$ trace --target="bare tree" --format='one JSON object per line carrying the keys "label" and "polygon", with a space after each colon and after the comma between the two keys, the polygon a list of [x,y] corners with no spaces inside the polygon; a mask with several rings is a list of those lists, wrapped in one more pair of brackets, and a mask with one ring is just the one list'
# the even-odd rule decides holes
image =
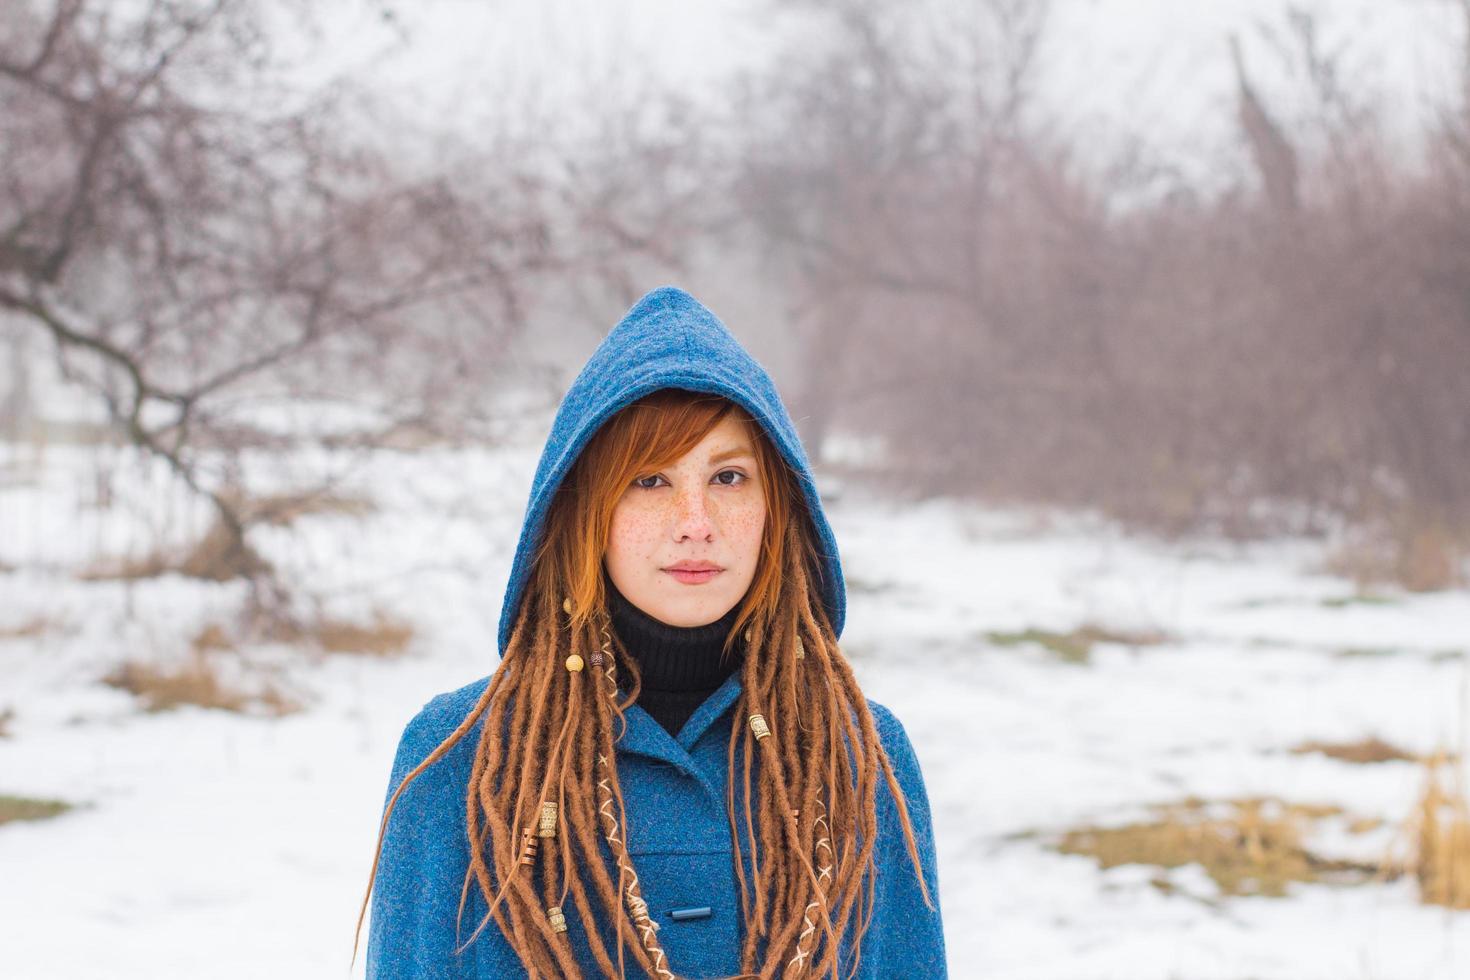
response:
{"label": "bare tree", "polygon": [[[896,488],[973,494],[995,500],[1098,506],[1137,525],[1167,531],[1206,529],[1242,535],[1327,529],[1341,521],[1389,524],[1402,541],[1439,540],[1441,556],[1470,540],[1470,482],[1461,463],[1467,452],[1466,215],[1470,213],[1470,112],[1446,111],[1431,180],[1414,174],[1385,142],[1371,91],[1358,81],[1354,35],[1329,39],[1309,13],[1290,7],[1282,31],[1262,23],[1260,34],[1304,88],[1306,110],[1287,118],[1246,68],[1238,42],[1219,53],[1235,62],[1240,133],[1260,178],[1206,191],[1125,142],[1123,155],[1099,165],[1096,148],[1046,122],[1031,97],[1044,9],[1000,0],[964,5],[935,1],[898,13],[880,3],[788,3],[825,29],[748,98],[751,139],[738,188],[791,291],[807,334],[810,416],[833,418],[884,438]],[[1436,558],[1401,580],[1444,583],[1449,563]]]}
{"label": "bare tree", "polygon": [[1249,79],[1238,37],[1232,33],[1229,38],[1229,49],[1237,81],[1238,117],[1264,185],[1267,197],[1273,207],[1285,215],[1296,211],[1298,206],[1297,161],[1295,149],[1272,117]]}
{"label": "bare tree", "polygon": [[[156,0],[134,5],[32,0],[9,5],[0,27],[0,313],[49,337],[64,375],[93,392],[128,440],[167,463],[177,478],[211,501],[219,522],[218,574],[250,576],[260,597],[279,597],[280,585],[246,545],[250,525],[271,515],[251,509],[205,460],[290,439],[261,425],[259,408],[304,402],[351,407],[356,423],[330,433],[337,444],[373,447],[411,430],[444,436],[459,433],[484,409],[483,393],[502,377],[504,353],[525,323],[532,276],[617,276],[618,264],[648,247],[639,218],[598,197],[609,172],[584,159],[596,181],[524,167],[512,143],[489,148],[381,115],[384,109],[347,83],[301,91],[277,46],[266,14],[310,18],[309,4],[285,8],[244,0]],[[671,235],[658,248],[678,249]]]}
{"label": "bare tree", "polygon": [[813,26],[796,37],[777,77],[747,82],[737,125],[751,136],[735,196],[767,242],[773,270],[781,274],[793,298],[802,332],[805,388],[798,400],[807,438],[818,448],[839,402],[850,412],[863,400],[881,414],[885,399],[906,385],[934,385],[945,364],[924,365],[915,357],[929,324],[941,324],[992,340],[1004,332],[989,285],[994,280],[995,206],[1026,168],[1020,132],[1047,4],[992,0],[979,4],[928,3],[920,14],[875,2],[843,3],[809,0],[790,4]]}

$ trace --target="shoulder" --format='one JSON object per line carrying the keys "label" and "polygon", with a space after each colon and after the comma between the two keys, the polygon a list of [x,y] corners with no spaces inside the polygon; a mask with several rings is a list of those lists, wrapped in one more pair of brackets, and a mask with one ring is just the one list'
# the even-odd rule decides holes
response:
{"label": "shoulder", "polygon": [[918,761],[906,728],[894,712],[883,704],[868,698],[866,701],[881,743],[895,769],[895,775],[899,773],[900,768],[913,771],[910,775],[919,778]]}
{"label": "shoulder", "polygon": [[456,729],[470,713],[483,695],[490,679],[489,674],[458,688],[434,695],[408,721],[404,729],[404,738],[416,741],[434,738],[436,745]]}
{"label": "shoulder", "polygon": [[[930,814],[928,794],[918,756],[904,725],[892,710],[871,699],[867,699],[867,704],[884,751],[904,799],[905,808],[916,831],[922,836],[929,834]],[[896,803],[887,780],[880,775],[878,789],[880,833],[890,840],[901,833]]]}
{"label": "shoulder", "polygon": [[[410,773],[422,763],[459,728],[478,702],[490,678],[486,676],[456,689],[434,695],[405,723],[398,741],[388,791],[389,797]],[[482,720],[477,720],[476,724],[468,731],[443,755],[423,771],[405,791],[405,797],[413,796],[422,801],[432,792],[454,792],[468,776]]]}

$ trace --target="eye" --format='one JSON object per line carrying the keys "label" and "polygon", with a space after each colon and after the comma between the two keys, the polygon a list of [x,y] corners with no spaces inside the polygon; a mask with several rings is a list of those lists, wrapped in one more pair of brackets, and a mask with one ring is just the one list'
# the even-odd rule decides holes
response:
{"label": "eye", "polygon": [[[715,480],[720,482],[721,486],[738,486],[748,481],[749,477],[737,470],[725,470],[715,475]],[[740,478],[738,480],[728,481],[721,481],[720,478],[728,475]]]}
{"label": "eye", "polygon": [[657,474],[653,474],[648,476],[642,477],[634,480],[634,485],[642,489],[656,489],[657,483],[649,484],[645,482],[651,480],[656,481],[662,478]]}

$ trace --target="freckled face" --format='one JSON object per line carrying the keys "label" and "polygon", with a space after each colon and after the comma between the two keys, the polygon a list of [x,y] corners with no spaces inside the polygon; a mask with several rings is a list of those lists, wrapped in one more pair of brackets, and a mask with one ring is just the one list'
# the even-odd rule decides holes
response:
{"label": "freckled face", "polygon": [[[613,584],[633,604],[656,619],[670,626],[702,626],[720,618],[742,600],[754,577],[767,513],[753,446],[743,424],[728,416],[673,465],[636,477],[614,508],[604,563]],[[680,563],[709,566],[710,570],[681,570]]]}

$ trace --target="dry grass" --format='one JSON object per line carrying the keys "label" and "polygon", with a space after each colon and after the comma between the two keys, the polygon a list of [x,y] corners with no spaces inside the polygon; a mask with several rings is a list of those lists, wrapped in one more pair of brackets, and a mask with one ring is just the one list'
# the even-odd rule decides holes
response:
{"label": "dry grass", "polygon": [[1169,636],[1161,631],[1153,630],[1124,631],[1089,622],[1067,633],[1060,633],[1031,627],[1019,632],[990,631],[984,634],[986,641],[998,646],[1012,647],[1024,644],[1038,644],[1070,663],[1088,663],[1094,646],[1099,643],[1111,643],[1134,647],[1159,645],[1169,640]]}
{"label": "dry grass", "polygon": [[1470,529],[1453,527],[1441,521],[1403,519],[1377,528],[1363,528],[1328,555],[1324,563],[1324,571],[1352,580],[1361,592],[1377,584],[1394,584],[1413,592],[1437,591],[1469,585],[1463,566],[1470,549]]}
{"label": "dry grass", "polygon": [[[1470,805],[1459,766],[1451,766],[1448,753],[1438,752],[1424,760],[1425,782],[1418,803],[1400,830],[1400,839],[1407,839],[1410,847],[1402,859],[1391,858],[1385,862],[1390,871],[1412,874],[1418,882],[1421,902],[1456,909],[1470,909]],[[1450,768],[1453,774],[1447,781],[1442,778],[1441,769]]]}
{"label": "dry grass", "polygon": [[157,666],[138,661],[126,661],[102,677],[103,683],[129,692],[139,699],[148,712],[159,712],[189,705],[240,713],[263,713],[278,717],[300,710],[301,705],[289,698],[273,685],[265,682],[258,691],[250,692],[232,687],[224,682],[206,658],[196,654],[189,663],[175,667]]}
{"label": "dry grass", "polygon": [[393,618],[382,610],[375,607],[370,623],[358,623],[326,616],[305,623],[281,621],[273,624],[267,634],[268,639],[288,644],[313,645],[324,652],[386,657],[399,655],[405,651],[415,636],[414,627],[409,623]]}
{"label": "dry grass", "polygon": [[268,572],[271,566],[247,544],[238,545],[222,522],[216,521],[202,539],[184,555],[178,565],[178,571],[186,576],[213,581],[229,581],[240,578],[248,578]]}
{"label": "dry grass", "polygon": [[76,575],[79,580],[89,582],[106,581],[138,580],[158,577],[172,570],[172,564],[160,553],[156,551],[137,559],[102,558],[79,570]]}
{"label": "dry grass", "polygon": [[204,654],[213,651],[228,651],[236,649],[236,645],[224,627],[216,623],[211,623],[204,626],[191,640],[191,648],[198,654]]}
{"label": "dry grass", "polygon": [[1420,757],[1397,747],[1375,736],[1370,736],[1356,741],[1342,742],[1305,741],[1293,746],[1289,751],[1294,754],[1319,753],[1338,760],[1362,764],[1368,764],[1392,761],[1420,761]]}
{"label": "dry grass", "polygon": [[1352,606],[1373,605],[1392,605],[1400,601],[1392,597],[1380,595],[1369,592],[1360,592],[1352,595],[1328,597],[1320,600],[1320,605],[1327,608],[1339,609]]}
{"label": "dry grass", "polygon": [[328,491],[319,491],[246,497],[238,492],[228,492],[222,496],[247,523],[262,523],[277,526],[288,526],[301,517],[320,514],[338,514],[365,518],[375,512],[377,506],[369,499],[339,494]]}
{"label": "dry grass", "polygon": [[49,632],[63,628],[65,624],[61,621],[39,614],[30,617],[17,624],[9,626],[0,626],[0,640],[27,639],[37,638]]}
{"label": "dry grass", "polygon": [[[1210,804],[1195,797],[1153,808],[1158,818],[1117,827],[1086,827],[1070,830],[1055,847],[1063,853],[1093,856],[1103,868],[1132,863],[1172,868],[1197,862],[1225,895],[1284,896],[1290,883],[1371,884],[1410,874],[1418,881],[1421,903],[1470,910],[1470,810],[1460,768],[1452,765],[1450,753],[1440,751],[1418,760],[1425,766],[1424,786],[1417,804],[1398,830],[1396,844],[1409,844],[1403,857],[1389,853],[1376,863],[1323,858],[1307,849],[1301,841],[1314,822],[1329,817],[1344,818],[1349,833],[1363,834],[1384,826],[1382,819],[1347,815],[1337,806],[1292,804],[1273,798],[1243,798]],[[1403,756],[1391,747],[1370,738],[1343,750],[1354,761],[1376,761]],[[1152,882],[1163,891],[1174,890],[1166,878]]]}
{"label": "dry grass", "polygon": [[57,816],[74,808],[74,804],[58,800],[18,797],[0,794],[0,825],[13,821],[36,820],[45,819]]}
{"label": "dry grass", "polygon": [[379,613],[371,624],[365,626],[339,620],[325,619],[316,625],[315,632],[317,641],[324,651],[336,653],[356,653],[377,656],[390,656],[402,653],[415,635],[411,625],[390,619]]}
{"label": "dry grass", "polygon": [[1088,827],[1070,830],[1056,847],[1060,852],[1095,857],[1104,869],[1132,862],[1171,868],[1197,862],[1225,895],[1283,896],[1290,882],[1349,883],[1365,879],[1378,870],[1377,866],[1320,857],[1307,850],[1300,840],[1312,822],[1343,813],[1336,806],[1292,804],[1272,798],[1245,798],[1209,804],[1194,797],[1181,802],[1154,807],[1158,819],[1116,827]]}
{"label": "dry grass", "polygon": [[139,558],[121,559],[101,559],[79,572],[77,577],[84,581],[107,581],[148,579],[175,572],[194,578],[220,582],[252,577],[270,571],[270,565],[247,544],[238,546],[223,523],[217,520],[195,545],[176,554],[157,550]]}

